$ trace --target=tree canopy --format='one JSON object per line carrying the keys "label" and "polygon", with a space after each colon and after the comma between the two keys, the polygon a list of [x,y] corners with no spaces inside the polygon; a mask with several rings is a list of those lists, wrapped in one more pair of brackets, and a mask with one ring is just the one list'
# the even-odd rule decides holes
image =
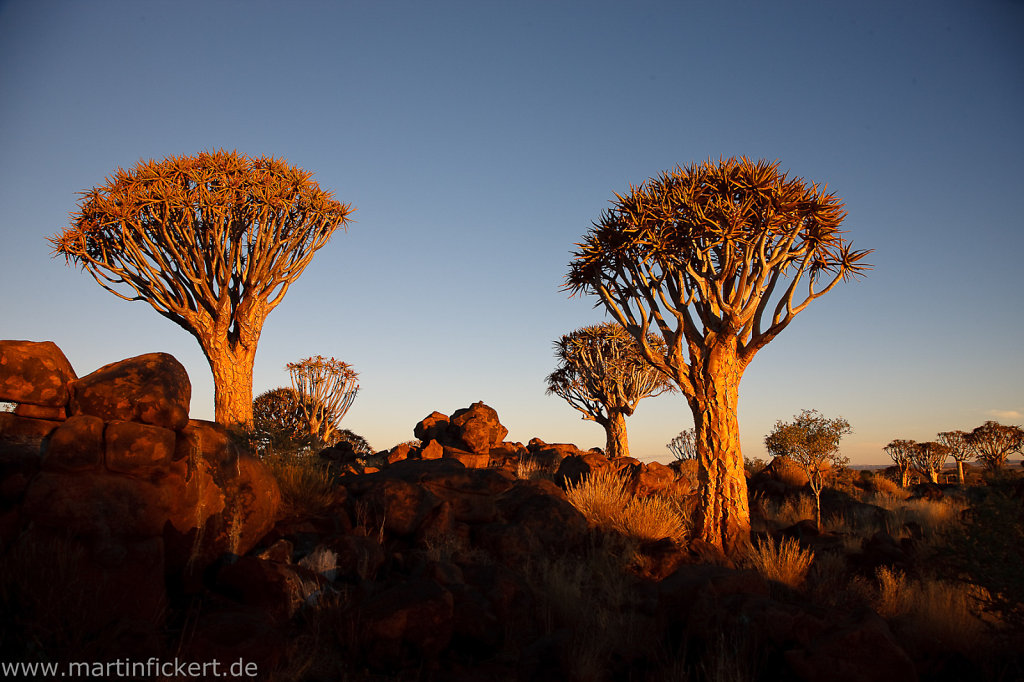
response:
{"label": "tree canopy", "polygon": [[[748,543],[750,526],[737,414],[739,378],[756,353],[789,325],[797,314],[843,281],[862,274],[871,267],[863,261],[870,251],[855,250],[839,228],[846,216],[841,200],[822,186],[780,172],[779,163],[731,158],[674,168],[618,194],[574,251],[564,286],[569,292],[596,295],[607,312],[635,338],[645,359],[674,380],[687,399],[694,418],[699,478],[697,536],[716,546],[737,551]],[[650,332],[657,332],[665,344],[661,348],[650,343]]]}
{"label": "tree canopy", "polygon": [[311,179],[311,173],[271,157],[250,158],[236,152],[216,151],[140,163],[128,170],[119,168],[104,184],[84,192],[68,228],[50,239],[54,254],[85,269],[102,287],[124,300],[145,302],[196,337],[211,364],[215,380],[217,420],[226,423],[251,422],[252,362],[265,317],[280,303],[292,282],[303,272],[317,250],[324,246],[338,227],[346,225],[353,208],[336,200]]}

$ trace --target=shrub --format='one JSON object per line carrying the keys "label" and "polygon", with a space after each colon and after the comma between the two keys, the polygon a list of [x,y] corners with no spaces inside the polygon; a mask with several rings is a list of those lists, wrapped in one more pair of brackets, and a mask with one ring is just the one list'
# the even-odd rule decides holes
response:
{"label": "shrub", "polygon": [[746,564],[758,571],[765,579],[781,583],[797,589],[801,586],[814,559],[814,553],[809,549],[802,549],[796,539],[782,538],[777,542],[769,537],[753,545],[745,558]]}
{"label": "shrub", "polygon": [[681,542],[688,532],[688,525],[671,500],[661,496],[653,495],[645,498],[633,498],[618,517],[615,526],[617,530],[630,537],[648,541],[670,538]]}

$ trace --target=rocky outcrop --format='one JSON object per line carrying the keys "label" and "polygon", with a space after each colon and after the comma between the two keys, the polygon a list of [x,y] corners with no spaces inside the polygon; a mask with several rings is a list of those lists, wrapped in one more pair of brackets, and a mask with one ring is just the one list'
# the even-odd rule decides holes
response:
{"label": "rocky outcrop", "polygon": [[281,497],[276,482],[262,463],[238,452],[221,426],[187,419],[191,387],[186,371],[170,354],[153,353],[113,363],[79,379],[59,349],[51,342],[0,341],[0,399],[18,403],[14,414],[0,413],[0,489],[14,491],[3,499],[5,516],[16,515],[16,523],[3,526],[5,543],[41,543],[47,538],[65,538],[83,549],[81,573],[134,576],[132,585],[146,579],[129,592],[149,596],[126,599],[124,584],[108,580],[96,582],[111,607],[111,615],[155,623],[162,613],[166,577],[175,582],[199,573],[224,553],[245,554],[273,527]]}

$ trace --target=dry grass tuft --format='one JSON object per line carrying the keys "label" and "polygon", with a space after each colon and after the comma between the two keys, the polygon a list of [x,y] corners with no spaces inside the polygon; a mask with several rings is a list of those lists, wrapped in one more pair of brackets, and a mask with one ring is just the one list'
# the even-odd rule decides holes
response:
{"label": "dry grass tuft", "polygon": [[591,525],[608,530],[616,531],[629,537],[641,540],[654,540],[669,538],[681,541],[685,538],[688,528],[687,518],[681,512],[679,506],[669,499],[654,495],[643,498],[637,498],[627,490],[624,475],[606,470],[592,473],[577,484],[568,486],[566,492],[568,500],[587,518]]}
{"label": "dry grass tuft", "polygon": [[310,457],[299,457],[291,458],[275,457],[264,459],[278,483],[282,496],[282,514],[286,516],[319,516],[328,512],[336,500],[336,487],[328,470]]}
{"label": "dry grass tuft", "polygon": [[745,560],[748,565],[758,571],[765,579],[781,583],[797,589],[802,585],[814,558],[814,553],[809,549],[801,549],[796,539],[782,538],[777,542],[769,537],[752,546]]}

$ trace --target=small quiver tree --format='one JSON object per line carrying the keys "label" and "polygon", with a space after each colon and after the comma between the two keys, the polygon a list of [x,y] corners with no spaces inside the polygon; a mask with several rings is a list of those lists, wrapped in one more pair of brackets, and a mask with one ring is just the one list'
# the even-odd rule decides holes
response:
{"label": "small quiver tree", "polygon": [[785,456],[791,459],[807,475],[816,506],[816,522],[819,530],[821,526],[820,494],[825,484],[837,469],[847,466],[848,459],[840,455],[839,445],[842,437],[852,432],[849,423],[843,418],[828,419],[816,410],[804,410],[790,424],[778,420],[773,430],[765,439],[766,448],[773,457]]}
{"label": "small quiver tree", "polygon": [[959,485],[965,485],[965,479],[964,462],[975,458],[976,454],[968,439],[968,435],[965,431],[956,430],[948,432],[941,432],[937,434],[937,442],[948,448],[949,455],[953,457],[956,462],[957,470],[957,476]]}
{"label": "small quiver tree", "polygon": [[911,465],[926,478],[929,482],[937,484],[939,474],[949,454],[949,449],[940,443],[932,441],[915,443],[910,450]]}
{"label": "small quiver tree", "polygon": [[697,457],[696,444],[696,434],[692,427],[681,432],[666,445],[667,449],[671,452],[676,461],[682,461],[695,460]]}
{"label": "small quiver tree", "polygon": [[975,452],[978,459],[982,461],[991,472],[1001,472],[1010,453],[1021,452],[1024,447],[1024,430],[1020,426],[1004,425],[994,421],[987,421],[982,425],[977,427],[968,435],[967,440]]}
{"label": "small quiver tree", "polygon": [[[582,328],[561,337],[555,344],[555,354],[560,366],[547,377],[547,393],[561,397],[583,415],[583,419],[594,421],[604,427],[606,434],[606,455],[611,458],[629,455],[625,418],[632,415],[641,399],[675,390],[669,378],[645,360],[635,340],[619,325],[611,322]],[[656,345],[663,342],[655,336],[649,342]]]}
{"label": "small quiver tree", "polygon": [[337,228],[347,224],[352,207],[338,202],[311,179],[311,173],[271,157],[252,158],[233,152],[220,151],[141,162],[128,171],[120,169],[102,185],[84,193],[71,219],[71,226],[49,240],[55,253],[82,267],[105,289],[127,301],[146,301],[159,313],[195,336],[214,373],[215,420],[227,426],[252,424],[252,377],[255,354],[264,322],[320,248],[325,245]]}
{"label": "small quiver tree", "polygon": [[[688,401],[695,423],[699,485],[696,536],[727,551],[740,550],[749,542],[750,520],[737,414],[739,380],[757,352],[777,336],[809,304],[832,290],[840,282],[862,273],[869,267],[862,262],[869,251],[854,251],[839,228],[845,217],[841,200],[820,186],[780,172],[778,163],[733,158],[677,168],[647,181],[616,198],[578,246],[565,281],[567,290],[596,295],[608,313],[638,340],[645,358],[674,380]],[[648,341],[651,330],[660,334],[666,345],[657,348]]]}
{"label": "small quiver tree", "polygon": [[358,375],[348,363],[317,355],[287,365],[293,388],[297,395],[311,436],[318,444],[325,445],[330,443],[339,424],[353,403],[359,388],[357,381]]}
{"label": "small quiver tree", "polygon": [[900,477],[899,483],[902,488],[906,488],[908,484],[909,474],[912,463],[911,457],[916,441],[900,439],[897,439],[890,442],[883,450],[889,455],[897,469]]}

